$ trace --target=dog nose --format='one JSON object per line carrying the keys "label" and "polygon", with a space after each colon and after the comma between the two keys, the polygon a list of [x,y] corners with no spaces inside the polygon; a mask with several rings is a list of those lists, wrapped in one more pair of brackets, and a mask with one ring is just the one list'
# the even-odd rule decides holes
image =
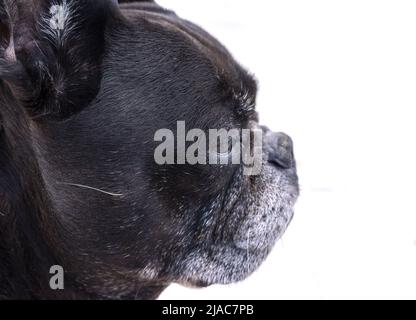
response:
{"label": "dog nose", "polygon": [[276,133],[270,131],[266,133],[266,150],[268,153],[268,161],[279,166],[280,167],[286,169],[292,168],[295,164],[294,156],[293,151],[293,143],[291,138],[287,135],[283,133]]}

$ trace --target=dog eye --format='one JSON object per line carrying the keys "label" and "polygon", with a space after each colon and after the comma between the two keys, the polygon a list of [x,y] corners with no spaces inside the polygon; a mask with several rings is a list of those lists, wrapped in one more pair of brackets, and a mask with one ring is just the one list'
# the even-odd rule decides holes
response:
{"label": "dog eye", "polygon": [[227,146],[221,145],[223,146],[218,146],[217,152],[209,151],[209,155],[211,160],[216,160],[216,163],[223,164],[229,164],[232,158],[234,152],[238,152],[240,144],[234,139],[229,139],[228,144]]}
{"label": "dog eye", "polygon": [[230,150],[226,152],[219,152],[217,153],[217,157],[220,162],[221,163],[222,163],[221,160],[224,161],[228,161],[230,158],[232,154],[232,150]]}

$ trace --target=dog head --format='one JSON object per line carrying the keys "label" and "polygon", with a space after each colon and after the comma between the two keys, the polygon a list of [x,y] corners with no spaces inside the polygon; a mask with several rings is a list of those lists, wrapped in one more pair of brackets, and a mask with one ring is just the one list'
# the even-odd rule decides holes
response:
{"label": "dog head", "polygon": [[[19,272],[10,280],[0,277],[4,283],[4,295],[12,295],[19,282],[31,296],[45,296],[48,272],[52,264],[63,265],[70,297],[156,297],[169,283],[176,282],[193,286],[204,286],[217,283],[225,284],[241,280],[253,272],[266,257],[291,220],[298,189],[292,142],[287,135],[274,133],[259,125],[255,105],[257,84],[251,75],[241,67],[218,41],[196,25],[151,2],[120,4],[115,1],[92,1],[62,0],[22,1],[2,0],[0,14],[1,54],[0,155],[0,238],[6,240],[0,247],[2,260]],[[262,132],[261,169],[256,175],[244,175],[245,164],[158,164],[155,160],[155,134],[160,128],[177,132],[178,121],[183,121],[188,129],[199,128],[202,132],[222,128]],[[11,248],[31,255],[11,256]]]}

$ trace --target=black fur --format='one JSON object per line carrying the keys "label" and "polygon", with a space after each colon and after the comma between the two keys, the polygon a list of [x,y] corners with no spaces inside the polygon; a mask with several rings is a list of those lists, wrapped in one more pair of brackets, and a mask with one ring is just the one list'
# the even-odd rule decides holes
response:
{"label": "black fur", "polygon": [[[253,108],[257,87],[255,80],[234,60],[224,47],[202,29],[149,1],[121,4],[108,0],[66,0],[70,8],[64,37],[58,39],[48,28],[51,6],[63,1],[0,0],[0,299],[48,299],[155,298],[172,282],[202,286],[214,283],[227,283],[243,279],[264,259],[278,235],[283,232],[290,220],[293,204],[298,194],[295,162],[283,168],[269,162],[260,176],[249,179],[241,175],[242,166],[158,166],[152,157],[157,144],[153,140],[154,133],[161,128],[175,129],[177,120],[185,120],[189,128],[251,128],[257,125],[257,115]],[[248,212],[263,212],[263,206],[273,220],[259,231],[259,239],[264,236],[270,243],[256,245],[250,259],[232,244],[239,221],[259,225],[246,216]],[[49,288],[49,267],[58,264],[65,268],[65,290],[55,291]],[[103,193],[75,185],[89,186],[109,192]],[[278,225],[274,222],[282,213],[286,220]],[[276,147],[264,149],[269,156]],[[247,98],[252,102],[248,109]],[[291,146],[286,151],[291,156]]]}

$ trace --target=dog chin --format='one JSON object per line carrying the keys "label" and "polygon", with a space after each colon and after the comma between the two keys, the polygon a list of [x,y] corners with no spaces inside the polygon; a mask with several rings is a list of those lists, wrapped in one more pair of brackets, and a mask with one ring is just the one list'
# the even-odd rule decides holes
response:
{"label": "dog chin", "polygon": [[229,284],[243,280],[253,273],[267,257],[277,240],[282,236],[292,219],[294,210],[294,205],[298,196],[298,188],[296,172],[295,168],[283,170],[269,164],[265,164],[261,175],[251,178],[250,192],[240,187],[239,192],[231,191],[228,201],[228,209],[225,205],[227,219],[221,221],[225,223],[220,233],[225,236],[209,245],[197,248],[184,259],[177,270],[183,270],[178,282],[184,285],[202,287],[214,284]]}
{"label": "dog chin", "polygon": [[179,283],[186,286],[197,287],[204,287],[215,284],[228,284],[242,281],[255,271],[268,254],[269,250],[259,251],[255,251],[238,248],[234,244],[213,246],[208,250],[193,252],[183,264],[184,273],[180,276]]}

